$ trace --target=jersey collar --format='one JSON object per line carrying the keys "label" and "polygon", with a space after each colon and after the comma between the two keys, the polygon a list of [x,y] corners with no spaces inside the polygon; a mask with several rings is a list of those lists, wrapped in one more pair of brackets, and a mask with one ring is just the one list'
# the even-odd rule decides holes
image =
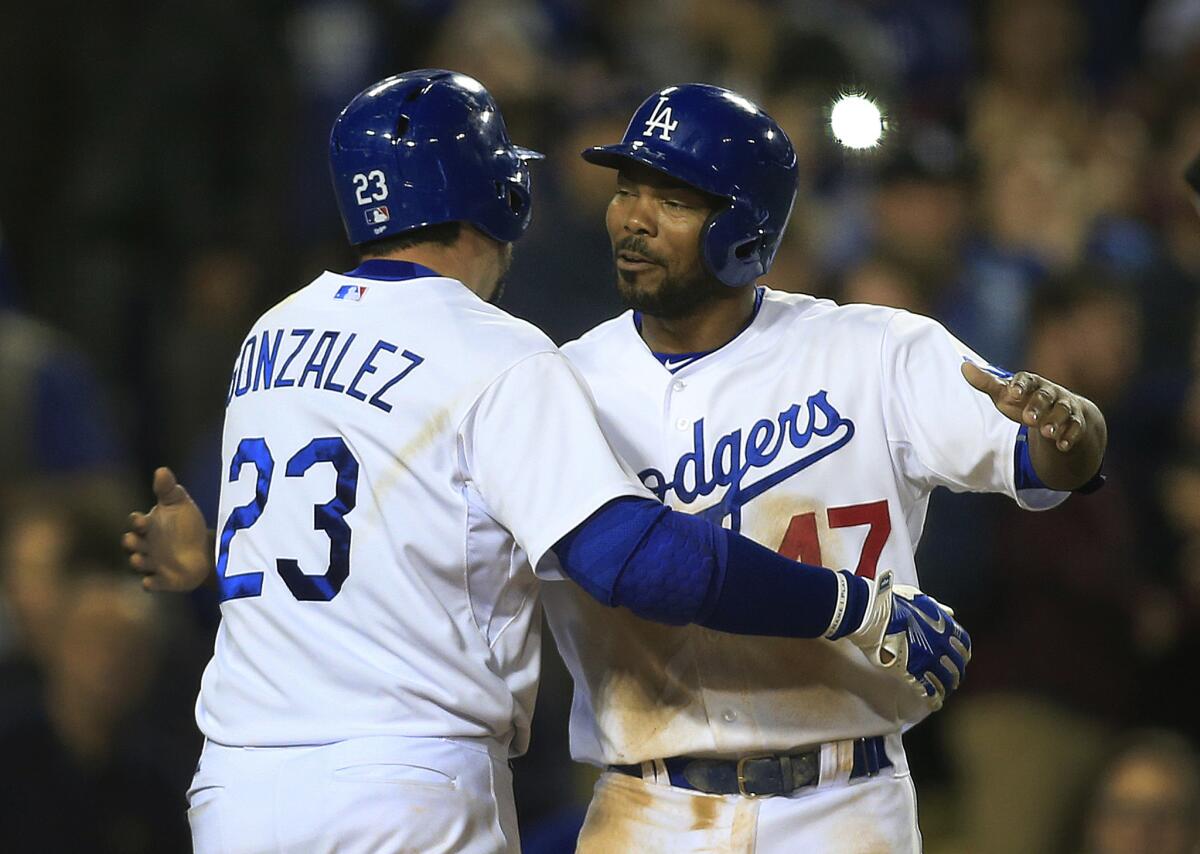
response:
{"label": "jersey collar", "polygon": [[[754,307],[751,315],[745,324],[732,339],[721,346],[712,350],[689,353],[662,353],[655,351],[650,351],[653,356],[672,374],[693,364],[704,357],[730,346],[741,337],[751,327],[758,315],[762,305],[766,289],[761,286],[756,286]],[[642,322],[642,311],[634,310],[632,319],[639,338],[644,342],[641,338]]]}
{"label": "jersey collar", "polygon": [[430,268],[412,262],[399,260],[373,258],[362,261],[355,269],[343,274],[344,276],[383,281],[400,281],[421,278],[441,278],[440,274]]}

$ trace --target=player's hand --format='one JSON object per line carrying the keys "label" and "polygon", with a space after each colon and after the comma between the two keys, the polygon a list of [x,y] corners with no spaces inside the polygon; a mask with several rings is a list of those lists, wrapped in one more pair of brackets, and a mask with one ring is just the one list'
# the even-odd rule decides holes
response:
{"label": "player's hand", "polygon": [[884,571],[871,583],[871,596],[861,627],[846,637],[864,651],[873,664],[886,668],[895,668],[934,712],[940,709],[946,697],[958,688],[971,656],[971,641],[969,635],[955,620],[951,609],[914,587],[893,584],[892,572]]}
{"label": "player's hand", "polygon": [[189,592],[200,586],[212,571],[212,541],[201,511],[168,467],[155,470],[152,482],[157,504],[147,513],[134,512],[129,515],[129,529],[122,537],[122,545],[128,553],[131,567],[142,576],[142,588],[153,591]]}
{"label": "player's hand", "polygon": [[970,385],[990,397],[998,411],[1014,422],[1025,425],[1052,443],[1057,450],[1064,453],[1070,452],[1087,433],[1089,405],[1084,398],[1038,375],[1024,371],[1002,378],[969,361],[963,361],[961,373]]}

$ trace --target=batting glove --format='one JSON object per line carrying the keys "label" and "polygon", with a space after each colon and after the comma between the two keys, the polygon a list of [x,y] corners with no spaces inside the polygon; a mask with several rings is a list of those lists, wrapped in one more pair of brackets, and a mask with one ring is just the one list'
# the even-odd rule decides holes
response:
{"label": "batting glove", "polygon": [[891,571],[883,571],[873,581],[869,580],[870,596],[861,625],[844,636],[862,650],[873,663],[884,668],[895,668],[934,711],[940,709],[947,695],[957,689],[972,653],[969,634],[955,621],[953,610],[912,586],[894,585]]}

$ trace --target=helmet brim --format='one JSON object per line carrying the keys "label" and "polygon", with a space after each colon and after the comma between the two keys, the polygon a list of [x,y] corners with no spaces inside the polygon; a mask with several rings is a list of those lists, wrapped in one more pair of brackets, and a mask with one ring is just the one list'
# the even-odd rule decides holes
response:
{"label": "helmet brim", "polygon": [[524,161],[537,160],[542,160],[546,158],[543,153],[530,149],[514,145],[513,150],[520,159]]}
{"label": "helmet brim", "polygon": [[716,186],[715,177],[706,176],[702,165],[689,162],[673,151],[669,156],[659,150],[634,142],[591,147],[580,153],[584,160],[594,165],[618,170],[631,163],[640,164],[719,198],[732,198]]}

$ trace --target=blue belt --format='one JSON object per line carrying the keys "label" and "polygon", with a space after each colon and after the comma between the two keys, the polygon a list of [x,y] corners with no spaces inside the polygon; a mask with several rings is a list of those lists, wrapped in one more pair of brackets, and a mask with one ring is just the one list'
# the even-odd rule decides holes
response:
{"label": "blue belt", "polygon": [[[712,759],[681,756],[662,759],[672,786],[713,794],[727,795],[736,794],[748,797],[765,797],[786,794],[818,783],[820,774],[820,747],[803,751],[783,754],[753,754],[734,760]],[[891,767],[893,763],[886,754],[883,735],[856,739],[853,744],[853,762],[850,779],[876,776],[882,768]],[[609,770],[636,777],[643,777],[641,764],[627,765],[610,765]]]}

